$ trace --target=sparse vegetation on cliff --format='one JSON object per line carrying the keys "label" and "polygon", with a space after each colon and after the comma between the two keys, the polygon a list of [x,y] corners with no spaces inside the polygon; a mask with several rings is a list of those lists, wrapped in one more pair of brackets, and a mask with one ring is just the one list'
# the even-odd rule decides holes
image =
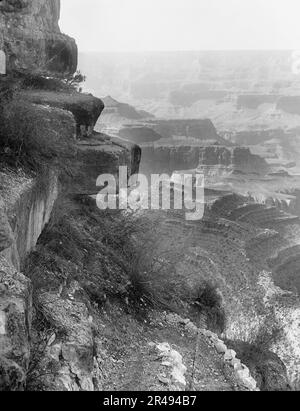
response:
{"label": "sparse vegetation on cliff", "polygon": [[125,216],[118,211],[114,212],[101,213],[92,202],[92,200],[78,200],[62,198],[56,205],[50,222],[42,234],[36,251],[31,254],[27,264],[26,272],[31,279],[37,292],[53,290],[58,288],[65,284],[75,280],[81,284],[91,302],[99,306],[105,303],[107,298],[119,298],[125,305],[133,307],[141,302],[140,300],[144,295],[142,291],[134,289],[136,284],[136,276],[132,264],[136,250],[133,238],[138,232],[142,232],[149,223],[145,220],[136,220],[136,217]]}
{"label": "sparse vegetation on cliff", "polygon": [[59,134],[54,125],[58,121],[64,121],[64,114],[56,112],[54,113],[46,108],[38,107],[20,99],[18,93],[12,93],[12,95],[7,91],[5,97],[1,98],[0,107],[0,161],[2,167],[24,168],[27,171],[38,173],[43,172],[50,167],[67,170],[71,160],[74,157],[75,151],[74,141]]}
{"label": "sparse vegetation on cliff", "polygon": [[27,73],[29,72],[14,71],[14,76],[18,81],[20,85],[23,89],[29,89],[46,91],[65,92],[69,92],[78,91],[80,87],[86,80],[86,76],[79,71],[73,74],[64,74],[60,75],[58,74],[50,76],[46,73],[35,72]]}
{"label": "sparse vegetation on cliff", "polygon": [[200,314],[205,315],[207,319],[207,324],[210,330],[220,333],[220,334],[224,332],[226,328],[226,316],[225,311],[223,305],[222,297],[216,285],[208,281],[201,284],[200,283],[197,293],[194,304],[199,310]]}

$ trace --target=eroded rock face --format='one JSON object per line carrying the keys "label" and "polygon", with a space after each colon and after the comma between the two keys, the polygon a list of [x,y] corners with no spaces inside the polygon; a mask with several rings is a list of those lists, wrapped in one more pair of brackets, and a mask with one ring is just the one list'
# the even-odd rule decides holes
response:
{"label": "eroded rock face", "polygon": [[[0,253],[19,271],[28,253],[34,248],[39,237],[45,225],[49,220],[52,210],[58,194],[58,172],[53,169],[41,176],[34,178],[24,172],[8,170],[0,172],[0,219],[1,223],[0,234]],[[50,131],[59,139],[70,141],[75,141],[75,123],[71,114],[65,111],[57,109],[31,106],[32,116],[36,115],[38,123],[39,116],[43,116]],[[71,157],[77,153],[75,151],[67,154]],[[39,133],[47,132],[42,126]]]}
{"label": "eroded rock face", "polygon": [[75,40],[61,33],[58,23],[60,12],[60,0],[4,0],[0,2],[0,24],[2,32],[0,35],[0,49],[4,50],[7,56],[7,66],[8,70],[15,69],[19,69],[27,71],[32,71],[69,74],[74,73],[77,67],[77,48]]}
{"label": "eroded rock face", "polygon": [[15,270],[13,266],[9,263],[0,254],[0,391],[6,390],[15,391],[24,390],[26,379],[25,375],[29,364],[30,354],[30,319],[32,310],[31,307],[31,285],[30,280]]}
{"label": "eroded rock face", "polygon": [[39,302],[47,316],[55,325],[55,327],[63,332],[64,338],[62,339],[54,335],[52,344],[49,343],[41,366],[50,372],[41,381],[44,385],[52,390],[59,391],[94,391],[94,380],[96,376],[94,372],[94,343],[92,325],[92,318],[90,318],[88,309],[84,303],[76,300],[74,295],[81,291],[79,284],[73,283],[67,291],[69,299],[65,299],[56,294],[47,293],[43,294],[39,297]]}
{"label": "eroded rock face", "polygon": [[[2,170],[0,174],[0,319],[0,390],[25,390],[26,379],[30,358],[30,344],[32,305],[32,286],[30,280],[19,272],[29,252],[33,250],[42,231],[49,220],[58,192],[58,175],[54,170],[49,170],[48,174],[41,177],[34,178],[18,170],[18,172]],[[75,124],[71,114],[60,110],[47,108],[42,111],[44,117],[48,119],[51,129],[59,134],[60,138],[74,139],[75,131]],[[41,108],[33,107],[38,113]]]}

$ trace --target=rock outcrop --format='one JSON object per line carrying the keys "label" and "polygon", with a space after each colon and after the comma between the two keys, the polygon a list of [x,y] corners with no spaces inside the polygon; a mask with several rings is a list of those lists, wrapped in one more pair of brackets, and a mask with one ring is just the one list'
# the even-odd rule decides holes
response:
{"label": "rock outcrop", "polygon": [[141,156],[141,149],[137,145],[117,139],[107,139],[107,136],[95,133],[91,138],[81,140],[78,144],[78,161],[81,166],[75,182],[76,187],[75,190],[81,194],[88,194],[92,195],[97,194],[100,189],[96,187],[97,178],[102,174],[113,174],[118,182],[119,167],[126,166],[128,170],[128,177],[134,174],[138,173]]}
{"label": "rock outcrop", "polygon": [[74,92],[66,93],[61,93],[49,91],[37,91],[25,91],[22,95],[25,99],[35,104],[36,104],[58,108],[72,113],[76,121],[76,132],[78,137],[88,137],[92,135],[96,123],[104,108],[104,105],[101,99],[95,97],[89,94]]}
{"label": "rock outcrop", "polygon": [[77,66],[77,48],[75,40],[61,33],[58,23],[60,14],[60,0],[4,0],[0,2],[0,24],[1,28],[0,39],[0,49],[4,50],[7,56],[7,67],[8,71],[15,69],[30,72],[69,74],[73,74],[76,70]]}
{"label": "rock outcrop", "polygon": [[17,176],[16,174],[4,173],[0,173],[1,189],[1,197],[6,199],[1,211],[3,224],[2,230],[1,253],[19,271],[27,255],[34,247],[45,225],[49,220],[52,209],[58,193],[57,174],[51,171],[48,176],[41,182],[38,178],[37,180],[26,176]]}

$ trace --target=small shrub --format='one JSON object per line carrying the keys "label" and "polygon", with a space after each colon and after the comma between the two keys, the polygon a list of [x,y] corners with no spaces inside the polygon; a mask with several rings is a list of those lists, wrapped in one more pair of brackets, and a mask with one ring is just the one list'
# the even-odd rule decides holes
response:
{"label": "small shrub", "polygon": [[231,348],[237,352],[237,356],[250,370],[251,374],[256,380],[261,391],[290,391],[291,389],[288,379],[286,367],[279,357],[274,353],[262,346],[256,344],[251,344],[240,341],[226,341],[227,346]]}
{"label": "small shrub", "polygon": [[79,71],[78,70],[75,74],[71,75],[70,76],[63,79],[64,82],[67,86],[72,88],[76,90],[80,87],[80,85],[86,81],[86,76],[85,76]]}
{"label": "small shrub", "polygon": [[54,91],[56,92],[67,91],[68,87],[65,84],[61,79],[54,78],[44,77],[40,75],[31,74],[27,74],[23,76],[22,77],[22,88],[26,89],[30,89],[46,91]]}
{"label": "small shrub", "polygon": [[[30,89],[47,91],[62,92],[70,92],[78,90],[78,89],[83,82],[85,82],[86,78],[79,70],[74,74],[66,76],[65,75],[53,77],[49,77],[48,73],[43,73],[42,71],[29,73],[20,71],[14,71],[13,76],[14,81],[18,81],[20,88],[25,89]],[[12,81],[10,78],[10,82]]]}
{"label": "small shrub", "polygon": [[56,204],[50,221],[41,236],[37,247],[28,259],[25,270],[26,274],[32,281],[36,293],[59,289],[62,284],[67,285],[73,280],[78,281],[91,303],[100,308],[109,299],[115,299],[124,304],[124,309],[140,316],[145,316],[149,308],[158,308],[171,309],[168,303],[173,300],[172,290],[166,290],[162,285],[160,280],[163,276],[164,263],[153,256],[153,247],[152,240],[143,240],[147,236],[151,237],[151,233],[154,228],[152,222],[146,218],[135,215],[125,215],[119,211],[99,211],[95,204],[79,198],[67,198],[63,197]]}
{"label": "small shrub", "polygon": [[223,333],[226,327],[226,318],[225,311],[223,307],[222,297],[218,290],[217,286],[209,282],[205,282],[200,285],[197,291],[196,297],[194,299],[194,304],[207,318],[207,324],[210,329],[215,332],[219,333]]}
{"label": "small shrub", "polygon": [[271,350],[273,345],[275,344],[281,339],[283,331],[281,326],[275,322],[275,324],[273,319],[270,319],[270,321],[266,321],[260,328],[256,337],[254,344],[264,350]]}

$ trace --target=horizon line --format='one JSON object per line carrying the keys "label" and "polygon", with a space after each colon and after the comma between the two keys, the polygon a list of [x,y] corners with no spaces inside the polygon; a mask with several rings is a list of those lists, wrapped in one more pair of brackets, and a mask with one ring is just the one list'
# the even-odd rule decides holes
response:
{"label": "horizon line", "polygon": [[149,50],[82,50],[78,50],[79,53],[111,53],[109,54],[116,53],[132,53],[136,54],[141,53],[181,53],[204,52],[293,52],[299,50],[294,48],[280,48],[276,49],[274,48],[256,49],[252,48],[250,49],[204,49],[170,50],[161,50],[157,49]]}

